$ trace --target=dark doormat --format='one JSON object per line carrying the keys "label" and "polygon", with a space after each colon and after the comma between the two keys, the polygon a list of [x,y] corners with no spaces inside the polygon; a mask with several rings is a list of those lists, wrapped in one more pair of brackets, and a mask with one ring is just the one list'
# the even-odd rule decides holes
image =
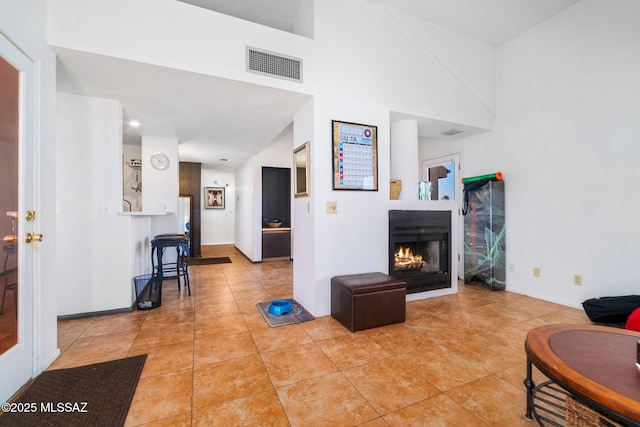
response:
{"label": "dark doormat", "polygon": [[270,327],[275,327],[303,322],[313,320],[316,318],[302,306],[293,299],[288,299],[292,307],[292,312],[279,315],[274,315],[268,312],[271,301],[258,303],[256,305]]}
{"label": "dark doormat", "polygon": [[7,411],[0,416],[0,426],[22,427],[45,426],[65,426],[123,426],[147,356],[146,354],[138,356],[74,368],[46,371],[38,376],[9,408],[14,408],[15,412]]}
{"label": "dark doormat", "polygon": [[218,264],[233,263],[229,257],[216,257],[212,258],[188,258],[188,265],[192,266],[203,265]]}

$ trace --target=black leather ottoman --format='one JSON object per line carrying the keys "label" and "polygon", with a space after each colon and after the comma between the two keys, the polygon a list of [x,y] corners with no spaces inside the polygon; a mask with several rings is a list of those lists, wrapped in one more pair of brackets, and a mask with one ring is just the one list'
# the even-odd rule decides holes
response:
{"label": "black leather ottoman", "polygon": [[336,276],[331,279],[331,315],[343,325],[353,332],[401,322],[405,321],[406,282],[382,273],[376,272],[350,275]]}

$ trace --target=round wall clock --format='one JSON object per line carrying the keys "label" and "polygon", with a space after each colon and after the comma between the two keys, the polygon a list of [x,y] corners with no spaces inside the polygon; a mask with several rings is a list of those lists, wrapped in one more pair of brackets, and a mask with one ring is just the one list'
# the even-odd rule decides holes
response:
{"label": "round wall clock", "polygon": [[160,170],[165,170],[169,167],[170,161],[167,155],[163,153],[155,153],[151,156],[150,161],[151,159],[151,164],[155,169]]}

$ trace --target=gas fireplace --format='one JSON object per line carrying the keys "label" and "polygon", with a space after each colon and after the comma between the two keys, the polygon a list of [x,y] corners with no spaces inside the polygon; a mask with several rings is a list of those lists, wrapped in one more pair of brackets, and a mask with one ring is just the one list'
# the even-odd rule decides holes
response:
{"label": "gas fireplace", "polygon": [[407,293],[414,293],[451,287],[450,267],[451,263],[450,255],[451,211],[432,211],[390,210],[389,215],[389,274],[394,277],[403,279],[407,284]]}

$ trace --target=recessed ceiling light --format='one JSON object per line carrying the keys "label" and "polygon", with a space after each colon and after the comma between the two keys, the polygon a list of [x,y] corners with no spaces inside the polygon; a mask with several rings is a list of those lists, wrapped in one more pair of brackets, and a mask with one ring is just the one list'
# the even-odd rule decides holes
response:
{"label": "recessed ceiling light", "polygon": [[226,158],[221,158],[220,160],[224,162],[228,162],[230,160]]}
{"label": "recessed ceiling light", "polygon": [[140,122],[136,120],[131,120],[129,123],[130,126],[135,128],[140,127]]}

